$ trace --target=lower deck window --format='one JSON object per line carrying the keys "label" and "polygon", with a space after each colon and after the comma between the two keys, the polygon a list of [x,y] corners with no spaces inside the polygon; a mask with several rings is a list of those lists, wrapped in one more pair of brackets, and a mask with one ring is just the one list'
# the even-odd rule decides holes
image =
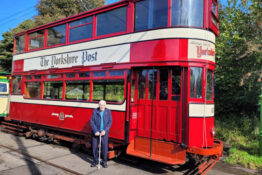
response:
{"label": "lower deck window", "polygon": [[25,88],[24,97],[27,98],[40,98],[41,96],[41,82],[26,82],[25,84]]}
{"label": "lower deck window", "polygon": [[191,71],[190,76],[190,97],[193,98],[202,98],[202,86],[203,78],[202,80],[203,69],[201,68],[195,67],[193,67],[189,70]]}
{"label": "lower deck window", "polygon": [[63,89],[63,82],[44,82],[44,99],[62,99]]}
{"label": "lower deck window", "polygon": [[75,81],[73,82],[67,82],[66,85],[66,94],[65,98],[69,100],[89,100],[90,85],[89,81]]}
{"label": "lower deck window", "polygon": [[7,84],[5,83],[0,83],[0,93],[8,92],[7,91]]}
{"label": "lower deck window", "polygon": [[21,88],[22,80],[22,76],[14,76],[13,79],[12,84],[13,82],[12,89],[12,94],[21,94]]}
{"label": "lower deck window", "polygon": [[100,80],[96,81],[93,81],[93,101],[105,100],[109,102],[122,102],[124,99],[124,80]]}

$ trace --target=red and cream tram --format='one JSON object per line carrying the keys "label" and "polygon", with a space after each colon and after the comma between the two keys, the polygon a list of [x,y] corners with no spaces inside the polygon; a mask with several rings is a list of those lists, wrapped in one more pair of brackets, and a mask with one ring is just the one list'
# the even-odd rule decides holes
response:
{"label": "red and cream tram", "polygon": [[198,158],[201,163],[199,173],[205,173],[222,155],[223,146],[221,141],[215,139],[214,112],[214,88],[215,52],[215,39],[218,34],[217,0],[122,0],[116,3],[92,10],[22,32],[15,35],[12,77],[12,92],[10,102],[10,111],[9,122],[4,122],[10,132],[19,132],[10,129],[18,128],[28,136],[38,137],[43,140],[54,140],[59,139],[90,146],[90,136],[91,130],[89,121],[94,108],[98,107],[98,101],[104,98],[107,102],[107,106],[112,112],[113,122],[110,132],[109,157],[114,157],[125,147],[128,154],[169,164],[182,164],[186,162],[187,155]]}

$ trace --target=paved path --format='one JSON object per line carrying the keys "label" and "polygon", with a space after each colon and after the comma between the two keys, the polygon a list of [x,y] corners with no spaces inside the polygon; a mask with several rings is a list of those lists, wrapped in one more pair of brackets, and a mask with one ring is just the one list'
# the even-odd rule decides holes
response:
{"label": "paved path", "polygon": [[[108,162],[109,168],[99,170],[90,167],[91,158],[89,155],[82,153],[72,153],[68,147],[49,144],[9,134],[0,132],[0,144],[16,149],[23,150],[24,153],[31,155],[49,162],[66,168],[84,175],[130,175],[164,174],[169,175],[173,174],[177,175],[181,175],[186,173],[188,167],[182,166],[169,166],[150,161],[129,156],[122,157],[121,159],[112,160]],[[2,147],[0,147],[0,175],[62,175],[73,174],[66,171],[49,165],[42,162]],[[208,172],[208,175],[242,175],[255,174],[255,171],[234,167],[220,162],[214,166],[212,170]]]}

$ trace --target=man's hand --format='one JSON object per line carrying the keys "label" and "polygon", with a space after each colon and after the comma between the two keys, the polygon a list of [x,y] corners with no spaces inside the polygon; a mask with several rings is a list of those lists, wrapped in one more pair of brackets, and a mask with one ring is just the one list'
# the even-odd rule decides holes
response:
{"label": "man's hand", "polygon": [[101,136],[104,136],[106,133],[104,129],[101,133]]}
{"label": "man's hand", "polygon": [[95,136],[99,136],[99,134],[101,133],[97,132],[96,131]]}

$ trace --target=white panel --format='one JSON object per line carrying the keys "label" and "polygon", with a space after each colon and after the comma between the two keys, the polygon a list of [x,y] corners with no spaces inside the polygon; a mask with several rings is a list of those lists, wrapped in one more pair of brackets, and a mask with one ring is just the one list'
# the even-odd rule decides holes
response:
{"label": "white panel", "polygon": [[[71,107],[89,108],[93,108],[93,109],[98,107],[98,103],[93,103],[77,102],[61,101],[43,100],[28,99],[24,99],[22,95],[11,95],[10,102],[25,103],[31,104],[48,105],[60,106]],[[123,104],[117,105],[107,104],[106,107],[111,110],[122,111],[126,111],[126,100]]]}
{"label": "white panel", "polygon": [[189,104],[189,117],[214,117],[214,104]]}
{"label": "white panel", "polygon": [[[73,52],[78,50],[82,50],[93,49],[99,47],[106,47],[114,45],[143,41],[160,39],[177,38],[191,38],[209,41],[215,43],[215,36],[212,32],[200,29],[186,28],[164,28],[166,29],[161,29],[143,32],[140,32],[129,34],[119,36],[108,38],[85,42],[77,44],[67,45],[69,46],[57,47],[48,49],[32,52],[16,55],[13,56],[13,60],[17,60],[30,58],[39,57],[45,55],[52,55],[59,54],[67,52]],[[108,57],[110,56],[112,55],[108,55]]]}
{"label": "white panel", "polygon": [[98,65],[102,63],[110,63],[114,62],[116,63],[129,62],[130,60],[130,44],[124,44],[126,45],[122,45],[102,48],[86,50],[71,52],[67,52],[67,54],[65,49],[64,53],[60,54],[50,55],[45,55],[38,57],[27,59],[25,59],[24,64],[24,71],[37,70],[45,70],[51,68],[66,68],[76,66],[83,66]]}
{"label": "white panel", "polygon": [[215,44],[210,42],[199,40],[195,40],[192,39],[188,40],[188,58],[208,60],[210,61],[215,62]]}

